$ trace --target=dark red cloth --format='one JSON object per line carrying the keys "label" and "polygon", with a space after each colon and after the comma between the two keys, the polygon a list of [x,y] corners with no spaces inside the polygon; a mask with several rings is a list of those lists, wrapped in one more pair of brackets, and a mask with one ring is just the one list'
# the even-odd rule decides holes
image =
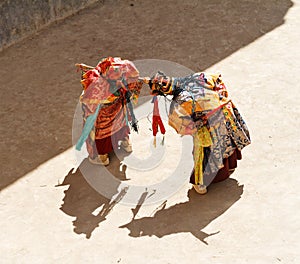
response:
{"label": "dark red cloth", "polygon": [[112,152],[113,150],[118,148],[118,142],[126,137],[128,137],[130,133],[130,130],[128,126],[125,126],[118,131],[112,135],[101,139],[96,139],[95,142],[98,153],[100,155],[106,154]]}
{"label": "dark red cloth", "polygon": [[237,160],[241,160],[242,158],[241,152],[237,149],[236,149],[231,156],[223,160],[223,163],[224,167],[219,170],[213,181],[213,183],[219,182],[224,180],[228,178],[236,167],[237,167]]}
{"label": "dark red cloth", "polygon": [[[236,167],[237,167],[237,160],[241,160],[242,158],[241,150],[240,152],[237,148],[233,153],[232,155],[227,158],[223,159],[223,165],[224,165],[218,172],[214,178],[212,182],[213,183],[219,182],[224,180],[228,178]],[[190,183],[195,184],[194,169],[193,171],[190,178]]]}

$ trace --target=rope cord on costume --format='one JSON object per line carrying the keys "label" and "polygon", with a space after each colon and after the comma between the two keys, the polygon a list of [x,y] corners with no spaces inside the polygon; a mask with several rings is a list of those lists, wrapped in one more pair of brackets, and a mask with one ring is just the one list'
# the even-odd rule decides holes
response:
{"label": "rope cord on costume", "polygon": [[126,91],[125,96],[128,108],[131,118],[131,127],[132,127],[134,131],[138,132],[138,122],[136,118],[133,110],[133,106],[130,97],[131,99],[131,93],[130,91]]}

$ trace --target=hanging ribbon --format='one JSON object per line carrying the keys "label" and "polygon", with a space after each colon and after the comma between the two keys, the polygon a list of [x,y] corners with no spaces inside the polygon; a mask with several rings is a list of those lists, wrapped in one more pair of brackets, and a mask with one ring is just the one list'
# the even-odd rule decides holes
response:
{"label": "hanging ribbon", "polygon": [[[156,136],[158,132],[158,126],[159,128],[161,133],[164,135],[166,131],[164,125],[160,116],[158,104],[157,96],[153,96],[151,103],[155,104],[154,105],[153,108],[152,125],[152,129],[154,138],[154,146],[156,146]],[[162,144],[164,143],[164,137],[163,139]]]}
{"label": "hanging ribbon", "polygon": [[88,137],[95,124],[96,119],[98,115],[99,111],[101,107],[101,105],[99,104],[96,109],[94,113],[92,115],[88,116],[85,123],[80,137],[76,145],[76,150],[78,150],[80,151],[84,143]]}

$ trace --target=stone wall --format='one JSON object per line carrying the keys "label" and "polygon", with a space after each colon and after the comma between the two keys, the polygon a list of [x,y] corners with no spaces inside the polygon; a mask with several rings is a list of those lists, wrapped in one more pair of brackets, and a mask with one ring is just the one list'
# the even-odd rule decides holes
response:
{"label": "stone wall", "polygon": [[64,18],[73,14],[93,3],[98,1],[96,0],[0,0],[0,51],[4,48],[29,35],[35,32],[50,23],[60,19]]}

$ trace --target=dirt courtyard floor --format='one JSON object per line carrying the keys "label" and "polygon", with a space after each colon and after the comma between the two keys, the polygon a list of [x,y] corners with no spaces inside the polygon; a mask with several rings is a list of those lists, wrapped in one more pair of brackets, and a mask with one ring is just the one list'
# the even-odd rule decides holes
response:
{"label": "dirt courtyard floor", "polygon": [[[300,138],[299,74],[300,64],[300,2],[295,0],[223,1],[198,0],[182,1],[169,0],[165,1],[110,0],[97,3],[73,16],[61,21],[6,49],[0,53],[1,94],[0,121],[1,148],[0,201],[0,263],[199,263],[203,261],[210,263],[300,263],[300,197],[298,189],[300,182]],[[249,126],[253,143],[243,151],[243,159],[230,179],[211,186],[207,195],[197,196],[188,183],[189,171],[184,171],[188,180],[167,200],[140,207],[123,203],[103,196],[93,189],[82,174],[86,164],[86,159],[80,165],[80,170],[72,170],[78,166],[72,145],[72,127],[74,115],[81,89],[79,81],[80,76],[73,65],[78,62],[95,65],[102,57],[117,56],[134,61],[156,59],[174,62],[194,71],[221,72],[230,94]],[[163,157],[161,172],[143,172],[132,169],[121,175],[124,181],[150,184],[152,180],[161,180],[173,170],[178,143],[176,136],[171,131],[166,140],[166,146],[171,158]],[[137,137],[134,142],[135,146],[147,145],[152,139],[147,136],[147,140]],[[114,157],[110,168],[118,171],[118,159]],[[149,94],[144,90],[143,95]]]}

